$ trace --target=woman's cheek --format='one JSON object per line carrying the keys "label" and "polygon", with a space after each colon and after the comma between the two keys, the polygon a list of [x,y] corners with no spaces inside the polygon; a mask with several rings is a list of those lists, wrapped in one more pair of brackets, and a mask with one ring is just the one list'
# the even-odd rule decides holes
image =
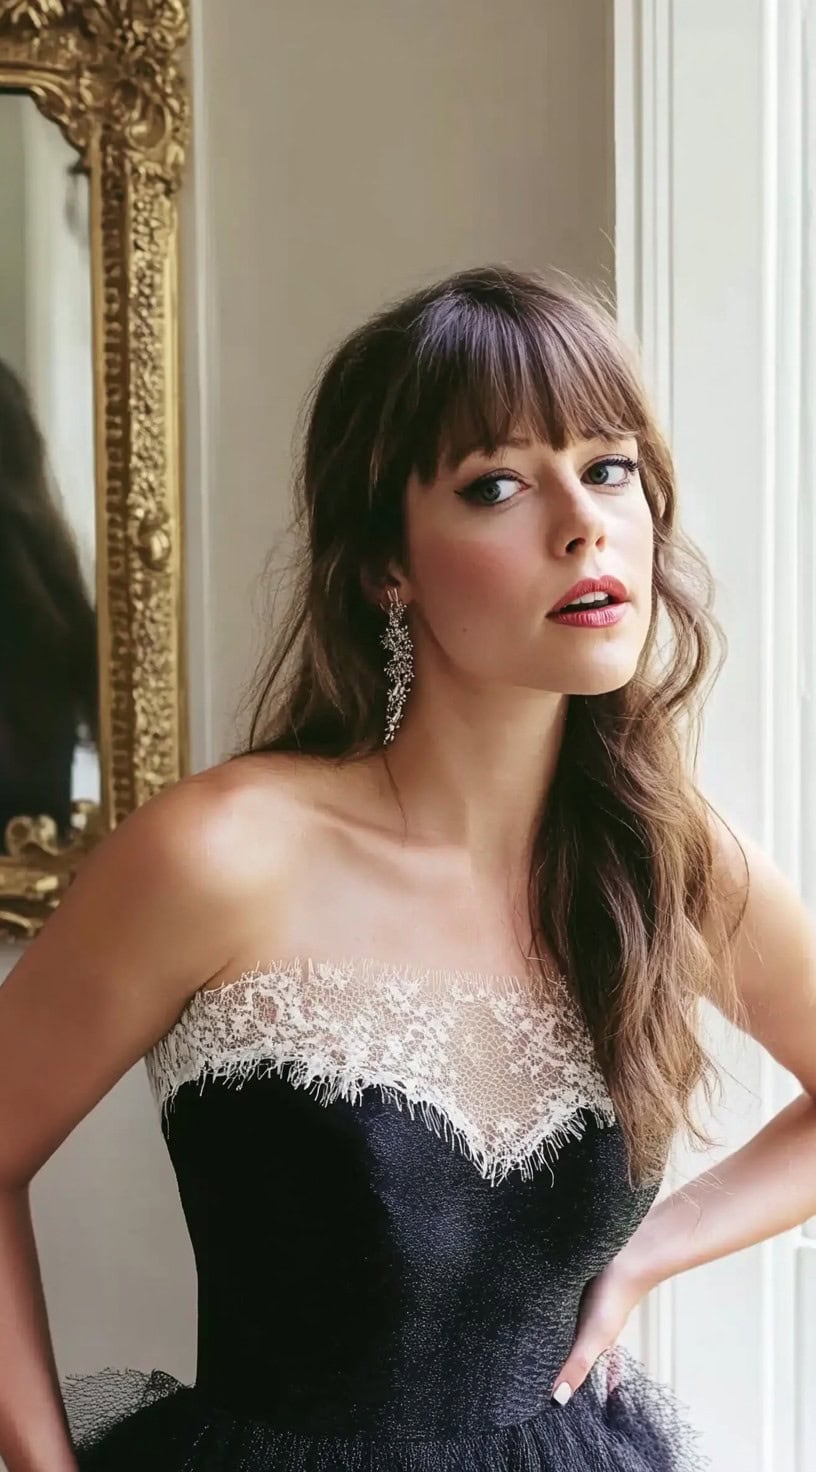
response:
{"label": "woman's cheek", "polygon": [[489,603],[494,610],[497,604],[516,601],[524,580],[519,550],[504,548],[494,542],[482,545],[451,539],[445,542],[436,541],[433,547],[425,549],[417,566],[421,569],[419,584],[423,601],[471,616],[482,606]]}

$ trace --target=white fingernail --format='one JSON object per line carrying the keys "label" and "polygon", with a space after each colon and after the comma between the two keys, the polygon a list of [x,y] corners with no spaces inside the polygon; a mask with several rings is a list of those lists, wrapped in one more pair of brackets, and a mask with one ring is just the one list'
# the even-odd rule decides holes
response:
{"label": "white fingernail", "polygon": [[564,1381],[559,1384],[553,1393],[553,1399],[563,1406],[568,1402],[572,1395],[572,1391],[568,1383]]}

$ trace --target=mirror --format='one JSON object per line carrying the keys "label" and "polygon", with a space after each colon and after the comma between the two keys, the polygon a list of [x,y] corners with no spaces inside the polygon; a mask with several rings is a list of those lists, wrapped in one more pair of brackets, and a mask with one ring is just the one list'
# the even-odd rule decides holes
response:
{"label": "mirror", "polygon": [[77,818],[100,803],[96,581],[91,261],[88,178],[78,153],[25,93],[0,93],[0,299],[0,853],[11,852],[7,829],[23,817],[53,824],[57,842],[71,839]]}
{"label": "mirror", "polygon": [[187,0],[140,0],[114,5],[92,0],[0,0],[0,709],[0,939],[34,936],[71,882],[88,848],[141,803],[188,771],[187,695],[184,662],[178,337],[178,195],[189,132],[189,97],[178,63],[189,35]]}

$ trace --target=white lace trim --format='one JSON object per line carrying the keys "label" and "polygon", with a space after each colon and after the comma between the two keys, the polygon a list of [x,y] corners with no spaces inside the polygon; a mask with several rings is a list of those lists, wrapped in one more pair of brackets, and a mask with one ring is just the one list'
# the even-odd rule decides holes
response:
{"label": "white lace trim", "polygon": [[454,1144],[494,1183],[516,1169],[529,1179],[538,1167],[555,1159],[563,1144],[584,1134],[586,1110],[600,1124],[613,1124],[616,1116],[587,1031],[561,977],[539,979],[413,968],[358,958],[332,962],[299,958],[244,972],[237,980],[194,994],[169,1032],[147,1053],[146,1062],[153,1094],[165,1112],[184,1083],[220,1079],[242,1084],[248,1077],[286,1071],[291,1085],[309,1089],[322,1104],[342,1099],[358,1103],[363,1089],[374,1088],[414,1116],[415,1109],[434,1134]]}

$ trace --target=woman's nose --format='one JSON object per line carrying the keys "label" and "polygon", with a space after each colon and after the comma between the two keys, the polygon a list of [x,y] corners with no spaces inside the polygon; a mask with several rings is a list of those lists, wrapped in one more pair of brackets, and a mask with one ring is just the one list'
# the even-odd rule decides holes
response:
{"label": "woman's nose", "polygon": [[606,533],[605,521],[596,500],[582,483],[576,484],[562,485],[560,494],[554,494],[550,502],[550,514],[547,533],[550,552],[556,556],[572,553],[577,550],[604,546]]}

